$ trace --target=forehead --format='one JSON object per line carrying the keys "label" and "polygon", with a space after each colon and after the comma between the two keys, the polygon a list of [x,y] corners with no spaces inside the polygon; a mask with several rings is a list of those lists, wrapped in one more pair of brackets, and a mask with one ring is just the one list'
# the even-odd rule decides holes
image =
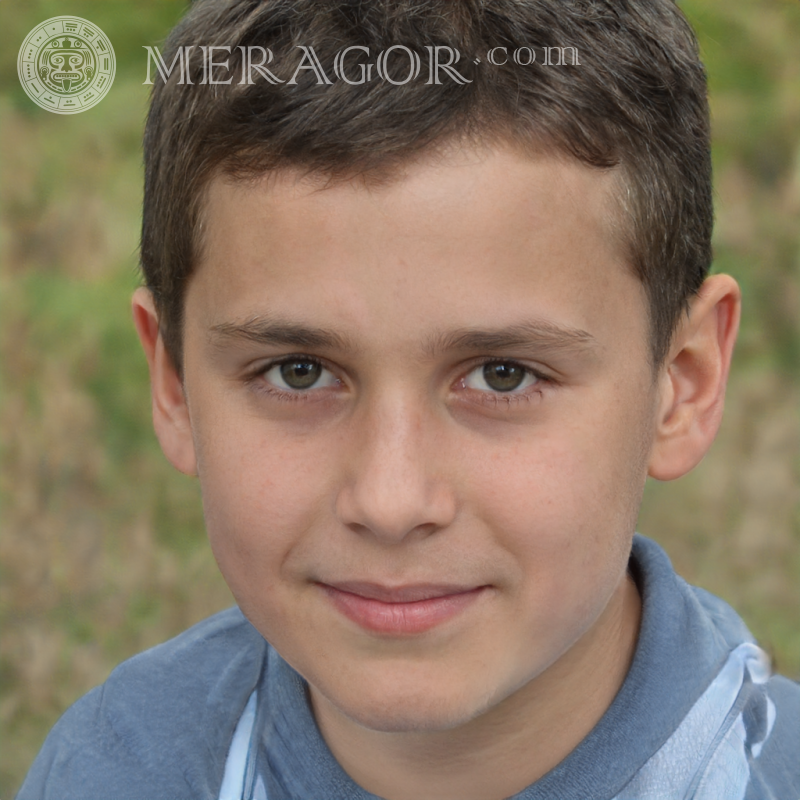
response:
{"label": "forehead", "polygon": [[325,327],[349,326],[375,337],[386,331],[410,339],[433,330],[500,323],[503,317],[530,317],[583,330],[608,327],[616,312],[616,331],[605,331],[606,337],[620,334],[626,318],[644,317],[644,290],[628,268],[617,234],[616,174],[552,155],[526,155],[511,149],[454,149],[420,158],[379,183],[356,178],[331,183],[287,169],[247,182],[217,177],[209,184],[204,212],[205,228],[202,256],[187,296],[187,317],[199,311],[208,327],[270,314],[313,314]]}

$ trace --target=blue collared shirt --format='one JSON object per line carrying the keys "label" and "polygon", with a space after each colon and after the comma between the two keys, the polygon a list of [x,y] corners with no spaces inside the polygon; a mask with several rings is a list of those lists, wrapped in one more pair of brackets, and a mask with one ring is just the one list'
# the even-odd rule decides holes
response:
{"label": "blue collared shirt", "polygon": [[[310,708],[306,682],[263,639],[235,608],[206,620],[175,639],[125,662],[99,687],[77,702],[52,730],[24,783],[17,800],[150,800],[186,798],[216,800],[373,800],[342,769],[321,737]],[[679,797],[700,800],[797,800],[800,796],[800,685],[770,674],[767,658],[733,610],[721,600],[680,580],[658,544],[636,535],[629,567],[642,597],[642,621],[633,662],[621,690],[594,729],[560,764],[512,800],[672,800]]]}

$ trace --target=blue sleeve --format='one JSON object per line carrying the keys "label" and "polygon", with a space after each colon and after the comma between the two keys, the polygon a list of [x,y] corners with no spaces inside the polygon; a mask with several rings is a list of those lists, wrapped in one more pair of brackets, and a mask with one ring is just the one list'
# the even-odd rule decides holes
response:
{"label": "blue sleeve", "polygon": [[750,777],[745,800],[783,800],[787,798],[800,798],[800,685],[782,676],[774,676],[766,685],[768,698],[772,709],[764,720],[758,720],[751,723],[752,728],[762,727],[767,735],[758,751],[752,747],[750,754]]}
{"label": "blue sleeve", "polygon": [[261,673],[266,643],[236,608],[207,619],[175,638],[117,666],[104,685],[93,690],[72,706],[52,729],[17,795],[17,800],[213,800],[217,797],[233,729]]}
{"label": "blue sleeve", "polygon": [[118,735],[104,712],[103,687],[98,687],[74,704],[61,718],[51,731],[17,795],[17,800],[152,800],[181,800],[199,797],[187,783],[179,767],[155,770],[153,761],[163,761],[165,742],[156,740],[152,747],[162,749],[160,757],[153,753],[135,754]]}

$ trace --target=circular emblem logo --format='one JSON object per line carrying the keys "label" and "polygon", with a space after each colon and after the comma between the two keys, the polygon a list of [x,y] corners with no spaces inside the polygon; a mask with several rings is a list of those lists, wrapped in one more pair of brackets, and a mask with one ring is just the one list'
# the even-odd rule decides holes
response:
{"label": "circular emblem logo", "polygon": [[82,17],[60,16],[46,20],[31,31],[23,42],[18,55],[18,73],[21,84],[27,95],[39,106],[57,114],[72,114],[84,111],[100,102],[112,86],[115,73],[115,54],[110,41],[100,28]]}

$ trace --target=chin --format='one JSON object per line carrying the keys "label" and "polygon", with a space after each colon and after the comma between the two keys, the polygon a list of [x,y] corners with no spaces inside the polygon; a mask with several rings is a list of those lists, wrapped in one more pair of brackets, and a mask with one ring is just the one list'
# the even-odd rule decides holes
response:
{"label": "chin", "polygon": [[357,695],[330,693],[325,693],[330,702],[343,714],[361,726],[371,730],[389,733],[442,731],[456,728],[469,722],[480,715],[493,705],[493,698],[485,686],[476,687],[460,686],[454,680],[438,682],[426,679],[417,682],[412,679],[403,686],[401,682],[378,681],[367,689],[367,681],[361,682]]}
{"label": "chin", "polygon": [[451,706],[427,695],[417,703],[410,706],[406,703],[383,705],[379,708],[363,705],[355,709],[340,708],[342,712],[363,727],[375,731],[388,733],[429,732],[449,730],[459,727],[479,715],[480,711]]}

